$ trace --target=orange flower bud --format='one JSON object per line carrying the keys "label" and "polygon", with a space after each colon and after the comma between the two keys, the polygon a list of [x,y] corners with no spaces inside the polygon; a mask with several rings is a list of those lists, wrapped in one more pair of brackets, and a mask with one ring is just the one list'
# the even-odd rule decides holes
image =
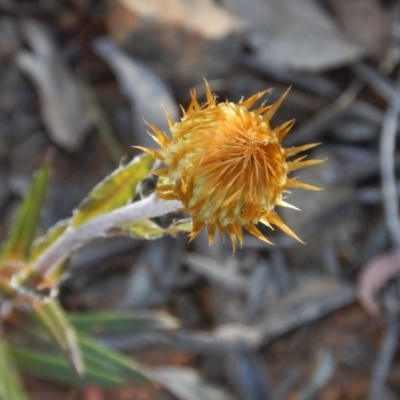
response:
{"label": "orange flower bud", "polygon": [[178,199],[184,204],[182,210],[191,216],[193,224],[190,236],[192,240],[206,227],[210,244],[213,242],[216,229],[223,235],[226,230],[230,236],[234,250],[238,239],[241,245],[243,240],[242,227],[261,240],[270,243],[256,227],[256,223],[261,223],[271,228],[275,225],[294,238],[301,241],[280,218],[275,211],[275,206],[294,207],[284,201],[283,194],[288,193],[288,188],[300,188],[310,190],[318,190],[318,188],[298,181],[294,178],[288,178],[288,174],[292,171],[322,162],[324,160],[304,160],[305,156],[293,160],[289,157],[318,145],[314,144],[284,149],[281,144],[282,140],[294,125],[294,119],[274,128],[270,127],[270,121],[288,93],[287,90],[276,103],[249,110],[267,91],[261,92],[237,104],[226,102],[217,103],[206,81],[207,99],[206,104],[200,105],[197,100],[195,91],[192,91],[192,100],[181,121],[174,124],[167,113],[172,138],[156,127],[149,124],[155,135],[154,139],[162,149],[158,151],[146,148],[140,148],[164,163],[165,167],[155,172],[161,177],[160,184],[156,189],[158,197],[165,200]]}

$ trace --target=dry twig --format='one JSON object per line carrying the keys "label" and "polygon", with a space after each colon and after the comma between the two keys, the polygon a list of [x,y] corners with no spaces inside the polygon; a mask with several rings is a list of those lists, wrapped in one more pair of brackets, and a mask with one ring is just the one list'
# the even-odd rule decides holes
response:
{"label": "dry twig", "polygon": [[370,400],[381,398],[385,390],[385,382],[396,350],[400,328],[398,319],[396,315],[391,315],[388,322],[382,344],[380,352],[378,356],[371,381],[371,386],[369,391],[368,398]]}
{"label": "dry twig", "polygon": [[381,134],[380,149],[381,175],[387,226],[393,243],[396,248],[400,263],[400,222],[397,198],[395,171],[395,147],[396,134],[398,126],[398,120],[400,113],[400,96],[398,93],[400,89],[400,77],[396,85],[396,90],[392,93],[390,105],[385,115]]}

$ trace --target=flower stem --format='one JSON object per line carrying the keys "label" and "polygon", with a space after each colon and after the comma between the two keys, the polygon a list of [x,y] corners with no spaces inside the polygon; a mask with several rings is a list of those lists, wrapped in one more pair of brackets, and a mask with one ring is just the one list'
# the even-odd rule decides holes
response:
{"label": "flower stem", "polygon": [[149,197],[117,209],[109,213],[98,216],[92,219],[76,228],[71,227],[40,255],[33,267],[33,271],[39,276],[44,277],[50,273],[55,267],[68,258],[71,253],[79,249],[92,240],[112,236],[114,228],[119,228],[122,224],[131,223],[142,219],[151,218],[164,215],[175,211],[183,205],[177,200],[165,201],[156,199],[154,194]]}

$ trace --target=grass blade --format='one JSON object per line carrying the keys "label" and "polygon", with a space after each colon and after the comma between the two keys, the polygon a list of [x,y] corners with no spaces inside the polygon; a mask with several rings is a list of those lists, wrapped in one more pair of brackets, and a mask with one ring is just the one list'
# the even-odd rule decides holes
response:
{"label": "grass blade", "polygon": [[14,363],[8,347],[1,339],[0,342],[0,400],[28,400],[18,377]]}
{"label": "grass blade", "polygon": [[44,202],[49,176],[49,169],[47,163],[44,163],[35,176],[20,208],[19,212],[10,232],[9,236],[5,242],[0,255],[0,260],[24,260],[28,259],[31,246],[37,226],[42,206]]}
{"label": "grass blade", "polygon": [[89,335],[100,334],[133,334],[156,329],[174,329],[178,327],[178,322],[174,317],[162,312],[124,312],[112,311],[114,312],[84,313],[68,313],[68,317],[70,322],[78,331]]}
{"label": "grass blade", "polygon": [[84,374],[84,365],[75,330],[70,323],[65,313],[58,303],[55,299],[51,299],[44,302],[37,302],[33,304],[35,315],[40,323],[46,330],[65,354],[78,374]]}
{"label": "grass blade", "polygon": [[106,347],[90,338],[83,335],[78,335],[78,342],[85,364],[85,371],[83,375],[79,376],[66,358],[58,354],[53,354],[27,349],[15,345],[9,348],[17,366],[22,370],[36,377],[61,383],[79,386],[84,386],[90,384],[95,384],[107,389],[115,388],[127,383],[146,384],[151,383],[149,375],[145,369],[133,360]]}

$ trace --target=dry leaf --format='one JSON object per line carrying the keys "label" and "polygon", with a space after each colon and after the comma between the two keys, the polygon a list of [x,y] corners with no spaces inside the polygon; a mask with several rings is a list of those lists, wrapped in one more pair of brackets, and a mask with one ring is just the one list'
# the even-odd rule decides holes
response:
{"label": "dry leaf", "polygon": [[254,0],[250,2],[242,0],[222,0],[222,4],[231,12],[248,21],[253,28],[252,32],[249,37],[250,44],[256,52],[256,56],[262,61],[272,64],[276,64],[315,72],[353,62],[360,57],[363,51],[361,47],[353,43],[341,33],[329,17],[317,4],[315,0]]}
{"label": "dry leaf", "polygon": [[172,120],[177,121],[179,114],[179,110],[170,90],[164,82],[147,68],[143,63],[131,57],[129,57],[121,50],[109,39],[104,37],[95,40],[94,45],[95,52],[106,61],[114,71],[118,79],[120,89],[131,104],[134,131],[136,135],[136,140],[134,144],[149,146],[153,146],[154,142],[147,133],[149,129],[145,122],[146,121],[159,127],[164,131],[169,130],[167,121],[164,114],[164,110],[170,114]]}
{"label": "dry leaf", "polygon": [[77,81],[71,72],[64,63],[50,35],[42,25],[32,20],[23,20],[21,25],[24,36],[33,51],[22,51],[17,54],[16,60],[17,64],[34,82],[39,93],[42,116],[50,137],[58,145],[71,152],[79,150],[83,143],[84,137],[90,124],[90,118]]}
{"label": "dry leaf", "polygon": [[130,54],[134,55],[141,60],[159,76],[176,85],[184,85],[191,86],[195,85],[204,78],[210,79],[213,77],[224,76],[239,62],[241,57],[246,27],[242,20],[234,17],[213,0],[114,0],[109,2],[109,11],[107,15],[107,26],[110,37]]}

